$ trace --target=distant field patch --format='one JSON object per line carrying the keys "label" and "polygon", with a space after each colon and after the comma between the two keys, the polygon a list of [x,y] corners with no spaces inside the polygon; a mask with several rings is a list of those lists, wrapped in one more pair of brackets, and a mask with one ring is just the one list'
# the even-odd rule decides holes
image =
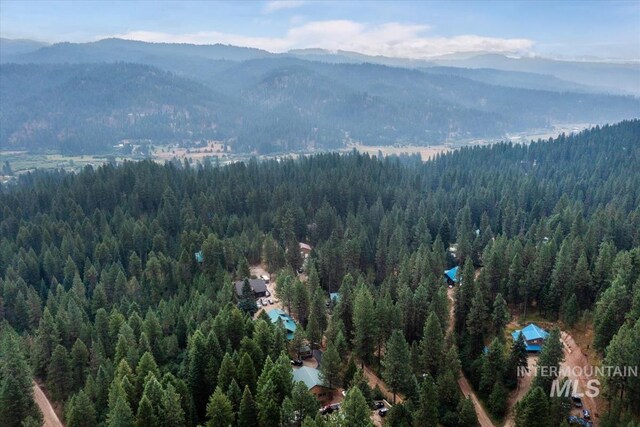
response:
{"label": "distant field patch", "polygon": [[358,152],[367,153],[371,155],[378,155],[380,152],[383,156],[396,155],[401,155],[403,154],[408,155],[419,154],[423,162],[434,158],[437,154],[449,152],[454,149],[445,145],[423,146],[408,145],[404,146],[371,146],[359,144],[351,144],[347,147],[351,150],[355,148]]}

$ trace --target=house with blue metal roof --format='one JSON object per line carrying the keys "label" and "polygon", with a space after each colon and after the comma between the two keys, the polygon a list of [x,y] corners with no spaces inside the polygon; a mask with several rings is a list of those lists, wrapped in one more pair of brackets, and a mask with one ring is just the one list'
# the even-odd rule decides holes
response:
{"label": "house with blue metal roof", "polygon": [[444,275],[449,285],[454,285],[457,281],[457,275],[459,267],[457,266],[453,268],[445,271],[444,270]]}
{"label": "house with blue metal roof", "polygon": [[533,323],[530,324],[521,330],[517,330],[512,333],[512,337],[514,341],[518,340],[520,334],[522,334],[525,341],[526,349],[529,352],[540,352],[544,343],[544,342],[549,335],[549,333],[543,329]]}
{"label": "house with blue metal roof", "polygon": [[281,321],[286,331],[286,336],[288,340],[292,340],[297,327],[295,321],[287,314],[283,310],[275,308],[267,313],[272,323],[276,323],[279,321]]}

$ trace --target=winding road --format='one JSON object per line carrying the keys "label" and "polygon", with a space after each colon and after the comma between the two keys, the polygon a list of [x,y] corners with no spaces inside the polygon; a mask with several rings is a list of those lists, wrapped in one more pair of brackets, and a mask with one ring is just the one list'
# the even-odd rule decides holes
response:
{"label": "winding road", "polygon": [[65,427],[59,419],[48,399],[38,384],[34,380],[33,387],[34,397],[35,401],[43,415],[43,427]]}
{"label": "winding road", "polygon": [[[480,427],[495,427],[491,419],[479,400],[475,392],[461,370],[458,380],[458,384],[462,392],[465,396],[470,397],[474,405],[477,416]],[[453,333],[454,321],[454,288],[449,288],[447,292],[448,297],[451,303],[450,306],[450,322],[448,326],[448,334]]]}

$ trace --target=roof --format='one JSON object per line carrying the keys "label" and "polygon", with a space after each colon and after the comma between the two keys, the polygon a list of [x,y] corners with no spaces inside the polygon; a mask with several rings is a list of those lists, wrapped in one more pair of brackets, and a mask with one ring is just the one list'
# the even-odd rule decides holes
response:
{"label": "roof", "polygon": [[444,275],[448,277],[450,280],[455,282],[457,277],[457,274],[459,267],[457,266],[449,270],[444,271]]}
{"label": "roof", "polygon": [[280,309],[275,308],[267,313],[272,323],[277,323],[279,319],[282,321],[287,332],[287,339],[289,340],[293,339],[293,334],[296,330],[296,324],[294,320],[290,316]]}
{"label": "roof", "polygon": [[204,260],[203,252],[201,251],[199,251],[194,254],[195,256],[195,258],[198,263],[202,263]]}
{"label": "roof", "polygon": [[299,246],[301,250],[305,250],[310,252],[312,249],[310,245],[305,243],[299,242]]}
{"label": "roof", "polygon": [[304,366],[297,369],[293,369],[293,381],[298,382],[302,382],[306,385],[309,390],[316,386],[326,387],[320,379],[319,370],[314,368]]}
{"label": "roof", "polygon": [[[262,279],[249,279],[249,283],[254,293],[266,293],[267,289],[265,281]],[[236,293],[238,296],[242,296],[242,289],[244,284],[244,280],[236,281],[235,284]]]}
{"label": "roof", "polygon": [[334,292],[329,294],[330,296],[330,300],[333,302],[338,302],[340,298],[339,299],[339,294],[338,292]]}
{"label": "roof", "polygon": [[[512,337],[514,341],[518,339],[519,335],[522,334],[526,342],[533,340],[542,339],[542,340],[546,339],[549,335],[549,333],[543,329],[532,323],[527,326],[521,330],[517,330],[512,333]],[[533,345],[527,344],[527,351],[540,351],[541,347],[538,345]]]}

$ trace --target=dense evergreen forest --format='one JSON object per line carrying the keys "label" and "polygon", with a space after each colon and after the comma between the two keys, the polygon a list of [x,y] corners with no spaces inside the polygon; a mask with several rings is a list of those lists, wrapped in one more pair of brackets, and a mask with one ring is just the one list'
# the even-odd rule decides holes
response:
{"label": "dense evergreen forest", "polygon": [[[508,393],[517,387],[516,369],[526,363],[522,340],[512,343],[506,324],[526,312],[568,328],[577,323],[593,324],[595,346],[604,365],[640,365],[640,121],[635,120],[525,145],[502,144],[465,148],[424,163],[413,157],[380,159],[358,154],[326,154],[292,160],[237,163],[225,166],[143,162],[87,168],[80,173],[38,172],[22,175],[16,184],[0,191],[0,426],[40,425],[31,390],[32,377],[44,383],[52,400],[62,405],[66,426],[370,426],[370,403],[381,391],[371,389],[361,368],[375,370],[398,400],[384,420],[390,426],[472,426],[478,424],[471,400],[460,393],[456,380],[463,371],[497,420],[505,415]],[[277,275],[276,294],[300,325],[289,343],[283,327],[261,314],[254,319],[255,305],[235,295],[233,282],[249,276],[249,266],[261,263]],[[320,416],[319,404],[302,383],[293,383],[290,359],[304,339],[325,352],[320,369],[324,382],[348,389],[340,412]],[[640,379],[633,377],[603,378],[603,393],[610,404],[600,412],[600,426],[637,426],[640,415]],[[548,398],[552,378],[540,377],[515,409],[516,426],[562,426],[569,412],[563,398]],[[448,333],[450,304],[442,271],[459,264],[462,285],[455,287],[453,333]],[[553,329],[538,361],[541,366],[557,366],[563,354],[558,329]],[[302,264],[297,242],[309,242],[313,248],[303,276],[296,274]],[[326,308],[329,292],[340,292],[337,303]],[[202,250],[202,264],[193,256]]]}

